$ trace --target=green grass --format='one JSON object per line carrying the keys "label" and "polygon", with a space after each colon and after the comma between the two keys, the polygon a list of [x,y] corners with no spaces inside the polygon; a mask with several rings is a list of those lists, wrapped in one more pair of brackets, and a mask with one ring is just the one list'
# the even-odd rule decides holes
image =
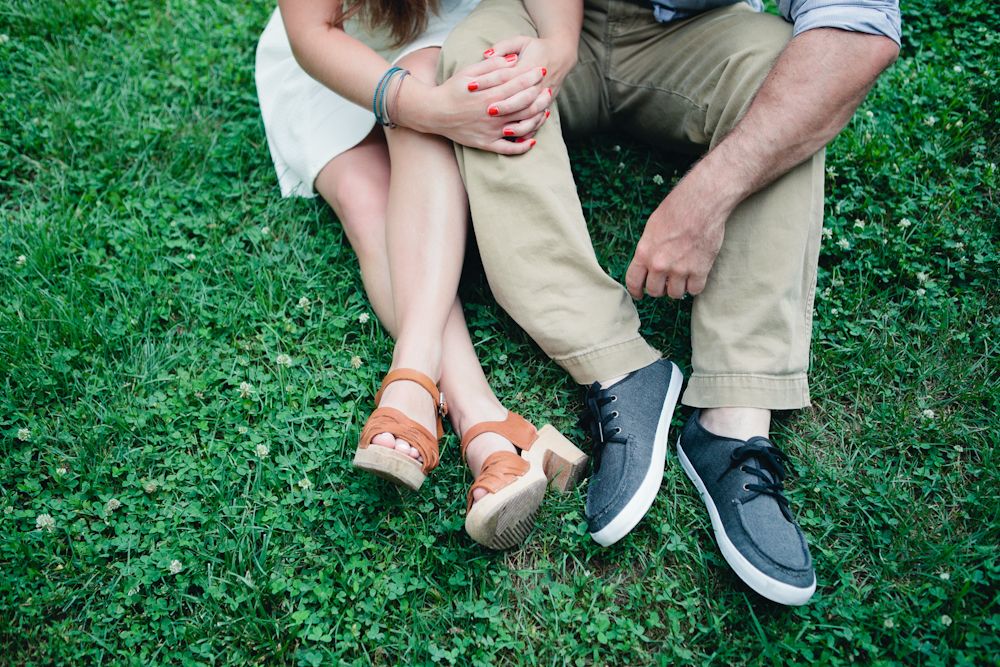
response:
{"label": "green grass", "polygon": [[[1000,74],[1000,14],[991,0],[907,1],[904,52],[829,151],[826,228],[817,302],[812,375],[815,406],[778,423],[776,439],[794,458],[789,495],[812,542],[820,588],[809,606],[790,610],[766,603],[739,585],[714,547],[702,505],[672,457],[654,509],[628,540],[603,551],[585,534],[582,491],[549,498],[526,547],[504,555],[481,551],[463,533],[464,492],[469,482],[451,435],[430,485],[411,497],[353,471],[348,462],[392,346],[369,312],[351,252],[332,214],[317,202],[280,200],[266,148],[253,87],[253,51],[271,3],[9,0],[0,11],[0,387],[0,662],[13,665],[430,663],[459,664],[838,663],[987,664],[1000,652],[998,427],[1000,412],[997,165]],[[619,137],[574,146],[575,164],[603,264],[621,278],[644,220],[681,168]],[[548,420],[575,436],[579,391],[498,309],[472,271],[464,293],[473,335],[497,393],[538,421]],[[651,341],[687,366],[689,305],[645,300],[640,309]]]}

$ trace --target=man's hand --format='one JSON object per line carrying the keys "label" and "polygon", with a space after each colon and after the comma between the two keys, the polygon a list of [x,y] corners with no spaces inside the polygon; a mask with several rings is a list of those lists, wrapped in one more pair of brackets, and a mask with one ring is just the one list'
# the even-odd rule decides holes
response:
{"label": "man's hand", "polygon": [[633,299],[640,300],[644,292],[655,297],[667,295],[676,299],[683,298],[685,294],[697,295],[704,289],[708,276],[722,244],[726,221],[732,209],[714,193],[702,193],[695,179],[686,179],[681,181],[652,214],[646,225],[626,274],[626,286]]}

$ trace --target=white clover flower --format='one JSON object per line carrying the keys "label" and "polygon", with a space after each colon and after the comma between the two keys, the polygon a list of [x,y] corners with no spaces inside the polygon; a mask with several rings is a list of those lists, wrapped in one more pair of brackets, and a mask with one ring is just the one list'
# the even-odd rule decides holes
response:
{"label": "white clover flower", "polygon": [[25,265],[27,259],[25,255],[22,254],[16,257],[16,266],[20,267]]}
{"label": "white clover flower", "polygon": [[957,64],[953,66],[953,71],[956,72],[961,72],[964,70],[963,69],[959,64],[958,66]]}
{"label": "white clover flower", "polygon": [[69,471],[68,467],[65,465],[60,465],[55,471],[57,475],[61,476],[65,476]]}
{"label": "white clover flower", "polygon": [[261,227],[260,232],[262,236],[267,236],[270,234],[270,230],[269,226],[265,226]]}
{"label": "white clover flower", "polygon": [[938,576],[941,580],[946,581],[950,580],[950,573],[946,571],[941,571]]}
{"label": "white clover flower", "polygon": [[831,284],[834,287],[841,287],[845,284],[842,278],[837,277],[837,278],[832,279]]}
{"label": "white clover flower", "polygon": [[183,564],[179,560],[175,559],[170,562],[168,568],[169,574],[176,575],[183,570]]}
{"label": "white clover flower", "polygon": [[5,34],[0,34],[0,45],[6,44],[9,40],[10,39],[9,35]]}
{"label": "white clover flower", "polygon": [[261,443],[256,446],[255,451],[259,458],[267,458],[269,455],[269,447],[265,444]]}
{"label": "white clover flower", "polygon": [[298,307],[301,309],[306,309],[310,307],[311,303],[310,299],[306,296],[302,296],[298,301]]}
{"label": "white clover flower", "polygon": [[190,261],[194,261],[196,259],[196,255],[193,253],[189,253],[186,255],[186,259]]}
{"label": "white clover flower", "polygon": [[938,118],[932,115],[924,119],[923,124],[930,127],[934,126],[938,122]]}
{"label": "white clover flower", "polygon": [[916,275],[917,280],[921,283],[925,283],[927,282],[929,278],[929,274],[925,272],[918,272]]}
{"label": "white clover flower", "polygon": [[954,249],[958,251],[964,251],[965,249],[965,244],[961,242],[955,244]]}
{"label": "white clover flower", "polygon": [[286,354],[279,354],[275,359],[275,361],[278,365],[288,367],[292,365],[292,361],[291,357]]}
{"label": "white clover flower", "polygon": [[240,383],[239,387],[240,397],[243,398],[248,398],[252,393],[254,389],[250,383],[244,381]]}
{"label": "white clover flower", "polygon": [[621,146],[619,145],[614,145],[613,147],[613,151],[616,152],[616,153],[621,151]]}
{"label": "white clover flower", "polygon": [[893,629],[895,626],[894,620],[891,618],[886,618],[883,623],[883,626],[887,629]]}
{"label": "white clover flower", "polygon": [[850,242],[846,239],[840,239],[837,243],[838,246],[844,250],[849,250],[851,246]]}
{"label": "white clover flower", "polygon": [[870,110],[867,110],[865,113],[868,118],[872,118],[874,117],[874,113]]}
{"label": "white clover flower", "polygon": [[827,239],[831,239],[833,236],[833,232],[831,228],[823,227],[822,230],[822,236]]}
{"label": "white clover flower", "polygon": [[55,522],[49,513],[42,513],[37,516],[35,524],[37,530],[45,530],[51,532],[54,528]]}
{"label": "white clover flower", "polygon": [[236,428],[238,434],[243,435],[247,434],[249,429],[248,428],[248,427],[244,425],[241,425]]}
{"label": "white clover flower", "polygon": [[915,290],[915,292],[916,296],[921,297],[925,296],[926,294],[926,289],[922,288],[919,288]]}
{"label": "white clover flower", "polygon": [[661,174],[655,174],[652,178],[653,183],[657,185],[663,185],[665,181]]}
{"label": "white clover flower", "polygon": [[365,313],[361,313],[358,317],[358,321],[360,324],[364,324],[368,323],[370,319],[370,315],[366,312]]}
{"label": "white clover flower", "polygon": [[17,433],[17,439],[23,442],[29,442],[32,438],[30,429],[26,428],[20,428]]}
{"label": "white clover flower", "polygon": [[121,507],[121,502],[115,498],[112,498],[106,502],[105,509],[106,513],[110,513],[113,512]]}
{"label": "white clover flower", "polygon": [[127,593],[128,596],[132,596],[137,595],[139,591],[139,587],[137,586],[128,590]]}
{"label": "white clover flower", "polygon": [[356,355],[350,359],[350,364],[352,368],[357,369],[361,367],[363,363],[362,359]]}
{"label": "white clover flower", "polygon": [[923,410],[921,414],[923,418],[928,420],[932,420],[936,418],[936,414],[934,410],[928,408]]}
{"label": "white clover flower", "polygon": [[854,228],[863,229],[865,228],[865,222],[859,219],[855,219],[854,222]]}
{"label": "white clover flower", "polygon": [[306,477],[304,477],[297,482],[298,487],[302,490],[310,490],[313,486],[312,482]]}
{"label": "white clover flower", "polygon": [[157,491],[159,485],[157,481],[153,480],[148,480],[143,484],[143,488],[145,492],[151,494]]}
{"label": "white clover flower", "polygon": [[953,620],[949,615],[945,614],[940,617],[940,622],[944,627],[948,627],[952,624]]}
{"label": "white clover flower", "polygon": [[618,168],[619,170],[623,170],[626,168],[626,164],[623,162],[619,162],[618,164]]}

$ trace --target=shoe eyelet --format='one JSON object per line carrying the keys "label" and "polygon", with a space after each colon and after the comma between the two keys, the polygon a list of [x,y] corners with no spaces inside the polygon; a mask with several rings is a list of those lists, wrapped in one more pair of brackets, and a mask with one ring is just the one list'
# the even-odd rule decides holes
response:
{"label": "shoe eyelet", "polygon": [[614,411],[612,414],[612,418],[617,418],[619,417],[619,413],[618,411]]}
{"label": "shoe eyelet", "polygon": [[740,472],[744,473],[748,472],[747,471],[746,467],[741,465],[739,468]]}
{"label": "shoe eyelet", "polygon": [[749,485],[745,484],[741,486],[744,491],[749,491],[748,486]]}
{"label": "shoe eyelet", "polygon": [[615,435],[620,434],[622,430],[620,427],[617,427],[615,431]]}
{"label": "shoe eyelet", "polygon": [[618,399],[616,395],[613,395],[611,399],[611,402],[617,402]]}

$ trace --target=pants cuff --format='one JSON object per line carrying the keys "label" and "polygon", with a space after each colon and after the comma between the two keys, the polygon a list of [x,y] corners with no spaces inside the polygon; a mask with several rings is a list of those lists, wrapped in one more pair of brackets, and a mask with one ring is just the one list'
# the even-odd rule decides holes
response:
{"label": "pants cuff", "polygon": [[684,405],[700,408],[735,407],[752,407],[773,410],[785,410],[802,408],[810,406],[810,397],[808,380],[805,374],[790,376],[776,376],[745,374],[692,374],[681,401]]}
{"label": "pants cuff", "polygon": [[552,359],[570,374],[578,384],[588,385],[596,381],[607,380],[640,369],[653,363],[661,358],[661,353],[650,346],[641,336],[626,341],[595,349],[580,354]]}

